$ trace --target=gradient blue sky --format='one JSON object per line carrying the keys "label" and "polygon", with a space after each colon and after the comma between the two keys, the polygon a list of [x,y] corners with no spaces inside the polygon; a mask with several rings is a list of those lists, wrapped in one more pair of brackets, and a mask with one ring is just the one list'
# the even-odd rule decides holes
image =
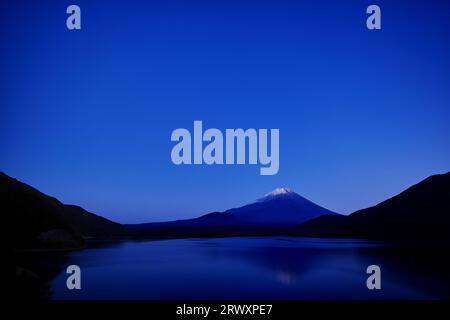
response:
{"label": "gradient blue sky", "polygon": [[[117,221],[128,223],[190,217],[245,204],[279,186],[288,186],[316,203],[338,212],[348,213],[377,203],[430,175],[450,171],[450,3],[445,1],[131,1],[0,1],[0,170],[32,185],[66,203],[73,203]],[[274,176],[259,176],[259,166],[174,166],[170,158],[172,130],[183,127],[192,128],[193,120],[203,120],[204,127],[229,128],[280,128],[280,172]],[[65,7],[73,3],[80,5],[82,12],[82,31],[67,31]],[[382,8],[382,31],[368,31],[365,26],[367,6],[374,3]]]}

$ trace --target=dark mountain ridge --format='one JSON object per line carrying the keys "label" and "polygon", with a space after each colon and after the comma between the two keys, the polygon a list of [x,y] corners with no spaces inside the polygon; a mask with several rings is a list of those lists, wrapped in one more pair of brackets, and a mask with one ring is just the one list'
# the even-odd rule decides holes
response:
{"label": "dark mountain ridge", "polygon": [[315,204],[286,188],[277,189],[251,204],[221,212],[214,212],[192,219],[165,222],[124,225],[119,224],[89,212],[78,206],[66,205],[34,188],[0,172],[0,206],[2,214],[3,242],[12,248],[76,248],[82,246],[85,237],[110,238],[134,237],[139,238],[173,238],[207,236],[288,235],[322,237],[345,237],[379,239],[450,239],[450,172],[444,174],[431,176],[397,195],[375,206],[357,211],[348,216],[339,215]]}
{"label": "dark mountain ridge", "polygon": [[77,206],[63,204],[58,200],[43,193],[28,185],[8,176],[0,171],[0,206],[2,214],[2,229],[3,241],[8,247],[22,249],[61,248],[75,248],[84,245],[83,237],[110,236],[122,233],[124,228],[119,224],[89,212]]}
{"label": "dark mountain ridge", "polygon": [[450,239],[450,172],[443,174],[433,175],[414,185],[399,194],[372,207],[356,211],[348,216],[335,216],[325,215],[306,222],[296,228],[299,234],[313,236],[352,237],[383,239]]}

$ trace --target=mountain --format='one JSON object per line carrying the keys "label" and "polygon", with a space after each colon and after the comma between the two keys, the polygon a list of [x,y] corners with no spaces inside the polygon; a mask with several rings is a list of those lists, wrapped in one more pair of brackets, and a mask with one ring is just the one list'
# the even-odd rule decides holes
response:
{"label": "mountain", "polygon": [[333,216],[327,215],[308,221],[297,228],[297,232],[302,235],[321,236],[355,237],[385,239],[450,239],[450,172],[443,174],[431,176],[407,189],[399,194],[372,207],[356,211],[348,216]]}
{"label": "mountain", "polygon": [[164,222],[159,222],[135,224],[124,225],[132,236],[145,238],[150,237],[176,238],[193,237],[218,237],[229,236],[252,235],[260,234],[262,230],[255,230],[255,227],[228,213],[222,212],[215,212],[206,214],[197,218]]}
{"label": "mountain", "polygon": [[260,225],[278,226],[278,227],[294,225],[298,224],[325,214],[330,214],[334,215],[335,213],[316,204],[306,199],[288,188],[277,188],[263,197],[255,202],[239,208],[230,209],[225,212],[248,223]]}
{"label": "mountain", "polygon": [[62,215],[72,228],[79,234],[85,237],[107,237],[111,236],[122,235],[124,231],[124,229],[122,225],[90,212],[86,210],[81,207],[74,205],[63,205]]}
{"label": "mountain", "polygon": [[105,236],[117,234],[124,230],[121,225],[105,219],[76,206],[65,205],[56,199],[44,194],[32,187],[8,176],[0,171],[0,202],[3,242],[12,248],[32,249],[47,248],[75,248],[83,245],[82,236]]}
{"label": "mountain", "polygon": [[331,211],[323,208],[302,197],[288,188],[278,188],[252,203],[239,208],[235,208],[222,212],[214,212],[192,219],[180,220],[165,222],[126,225],[126,227],[134,236],[149,237],[161,236],[166,237],[211,236],[256,235],[266,235],[278,233],[285,227],[297,225],[309,219],[317,217],[324,214],[336,214]]}
{"label": "mountain", "polygon": [[2,213],[2,245],[12,248],[32,249],[75,248],[83,245],[83,237],[175,237],[269,235],[278,234],[304,236],[372,238],[376,239],[450,239],[450,172],[432,176],[411,187],[399,194],[375,206],[355,212],[348,216],[343,216],[321,207],[304,198],[288,188],[278,188],[250,204],[220,212],[214,212],[192,219],[165,222],[128,225],[119,224],[89,212],[78,206],[68,205],[0,172],[0,209]]}
{"label": "mountain", "polygon": [[196,218],[180,220],[161,222],[156,222],[137,224],[132,224],[126,225],[134,230],[141,230],[146,229],[150,227],[161,228],[171,228],[175,229],[188,228],[200,228],[204,227],[206,228],[224,226],[233,226],[245,224],[241,220],[237,218],[232,215],[222,212],[214,212],[212,213],[206,214]]}

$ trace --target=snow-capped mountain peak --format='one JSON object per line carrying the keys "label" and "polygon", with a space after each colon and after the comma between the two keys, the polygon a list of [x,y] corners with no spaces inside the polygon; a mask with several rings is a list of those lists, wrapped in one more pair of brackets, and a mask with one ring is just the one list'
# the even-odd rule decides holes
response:
{"label": "snow-capped mountain peak", "polygon": [[308,220],[324,214],[332,214],[334,213],[316,204],[301,196],[289,188],[283,187],[275,189],[253,203],[237,208],[229,209],[226,212],[244,221],[259,224],[269,225],[273,226],[278,225],[297,225]]}
{"label": "snow-capped mountain peak", "polygon": [[281,188],[277,188],[270,192],[264,195],[266,196],[263,197],[271,196],[275,196],[285,194],[293,193],[293,190],[289,188],[285,187],[279,187]]}
{"label": "snow-capped mountain peak", "polygon": [[301,197],[291,189],[286,187],[279,187],[270,192],[266,194],[261,198],[256,201],[258,202],[262,202],[275,199],[284,198],[284,199],[289,198],[294,198]]}

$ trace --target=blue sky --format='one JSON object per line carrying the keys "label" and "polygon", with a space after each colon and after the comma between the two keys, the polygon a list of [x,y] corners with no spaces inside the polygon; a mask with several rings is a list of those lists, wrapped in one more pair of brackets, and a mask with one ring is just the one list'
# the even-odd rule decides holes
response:
{"label": "blue sky", "polygon": [[[450,40],[450,4],[446,1],[158,1],[81,1],[2,1],[0,5],[0,170],[28,183],[66,203],[73,203],[117,221],[126,223],[184,218],[246,204],[278,186],[287,186],[313,201],[334,211],[346,213],[375,204],[432,174],[447,172],[450,168]],[[170,160],[171,132],[177,128],[192,128],[193,120],[202,120],[205,128],[280,128],[280,172],[274,176],[259,176],[259,166],[174,166]],[[82,9],[82,31],[68,31],[65,26],[66,6],[77,3]],[[368,31],[365,26],[367,5],[378,4],[382,11],[382,31]]]}

